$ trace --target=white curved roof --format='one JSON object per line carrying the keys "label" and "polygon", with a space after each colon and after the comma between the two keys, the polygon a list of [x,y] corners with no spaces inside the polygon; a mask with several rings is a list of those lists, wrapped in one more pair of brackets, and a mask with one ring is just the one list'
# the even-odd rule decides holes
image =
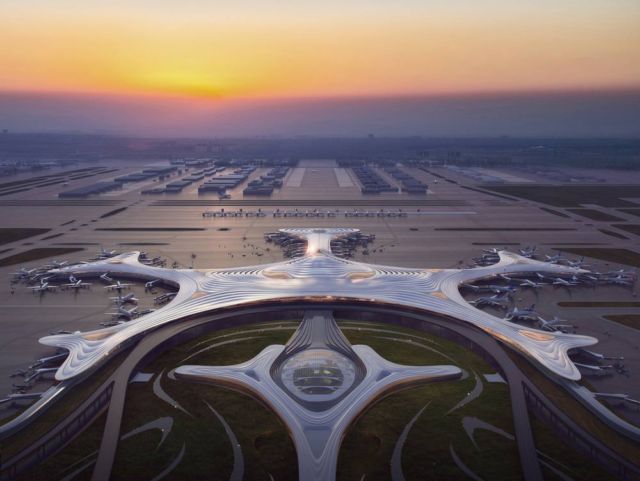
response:
{"label": "white curved roof", "polygon": [[180,285],[179,293],[171,302],[162,308],[121,325],[93,331],[49,336],[39,339],[42,344],[68,349],[70,353],[55,375],[58,380],[69,379],[95,366],[124,342],[145,332],[187,316],[222,308],[278,299],[302,299],[327,300],[338,299],[363,300],[420,309],[469,323],[517,349],[559,376],[574,380],[580,379],[580,373],[567,354],[568,349],[596,344],[598,339],[587,336],[541,331],[509,322],[477,309],[466,302],[459,292],[458,285],[494,275],[530,272],[546,272],[558,275],[584,272],[579,269],[539,262],[505,251],[500,252],[500,261],[494,265],[469,269],[414,269],[374,265],[337,258],[330,251],[330,240],[356,229],[283,229],[288,232],[310,239],[306,255],[297,259],[257,266],[212,270],[167,269],[143,265],[138,260],[138,252],[127,253],[110,259],[60,269],[53,272],[78,275],[108,273],[161,279]]}

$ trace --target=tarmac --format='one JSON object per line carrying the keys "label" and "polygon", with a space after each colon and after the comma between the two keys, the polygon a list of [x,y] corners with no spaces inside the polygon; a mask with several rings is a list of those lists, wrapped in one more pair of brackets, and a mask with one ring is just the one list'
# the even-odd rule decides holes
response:
{"label": "tarmac", "polygon": [[[197,196],[197,184],[176,195],[144,196],[139,192],[154,182],[128,186],[122,191],[75,202],[60,202],[56,195],[61,191],[135,172],[153,161],[139,162],[104,161],[97,165],[113,165],[119,171],[70,182],[68,186],[57,185],[41,187],[0,198],[0,217],[3,227],[43,227],[52,229],[49,233],[0,246],[0,250],[9,249],[1,258],[42,247],[80,247],[86,250],[61,257],[71,261],[87,260],[101,248],[121,250],[144,250],[185,266],[234,267],[282,260],[282,253],[277,247],[264,241],[263,234],[287,227],[353,227],[377,237],[367,252],[358,251],[353,259],[371,263],[409,267],[449,268],[464,266],[485,248],[506,246],[512,250],[529,245],[537,245],[539,253],[552,253],[554,247],[587,246],[626,248],[640,253],[639,238],[612,227],[606,222],[593,221],[553,207],[570,218],[559,217],[539,208],[549,206],[525,200],[510,200],[463,188],[474,184],[470,179],[443,168],[431,169],[455,183],[440,179],[417,169],[404,169],[429,185],[429,194],[421,196],[393,193],[362,197],[357,179],[349,169],[352,185],[336,175],[337,162],[313,159],[302,161],[298,167],[304,170],[299,186],[285,178],[283,186],[269,200],[282,205],[262,209],[340,210],[335,218],[277,218],[271,217],[203,218],[203,211],[220,210],[220,206],[193,205],[195,200],[218,204],[217,195]],[[7,280],[0,294],[0,394],[10,393],[12,383],[21,379],[8,377],[18,369],[25,368],[37,358],[52,354],[51,350],[38,344],[38,339],[57,329],[88,330],[96,328],[112,308],[102,288],[34,296],[19,284],[11,292],[10,275],[21,267],[33,267],[47,263],[45,259],[0,268],[0,277]],[[563,300],[637,300],[635,289],[601,286],[597,288],[545,288],[538,293],[520,290],[514,298],[519,307],[536,302],[536,310],[548,317],[558,316],[578,326],[577,333],[594,336],[601,341],[592,350],[614,356],[623,356],[630,376],[618,375],[588,379],[599,392],[623,392],[640,399],[640,383],[635,379],[640,371],[640,331],[603,319],[603,314],[640,313],[640,309],[599,309],[559,308],[556,303]],[[405,218],[371,217],[344,218],[344,210],[402,209],[413,212]],[[506,170],[504,174],[549,184],[548,179]],[[638,217],[615,210],[597,207],[604,211],[638,224]],[[613,270],[624,266],[590,261],[591,267],[600,271]],[[230,192],[230,204],[242,200],[242,184]],[[600,232],[601,227],[627,235],[628,240],[617,239]],[[203,230],[179,231],[143,231],[144,228],[198,228]],[[241,206],[246,210],[257,210],[264,199],[252,198],[255,207]],[[121,207],[128,207],[123,212],[107,217],[100,216]],[[318,201],[314,207],[294,204],[309,199]],[[257,169],[248,180],[261,176],[267,169]],[[611,182],[620,182],[619,172],[611,172]],[[473,232],[446,229],[476,228]],[[188,173],[183,173],[165,181],[174,181]],[[327,200],[343,205],[324,206]],[[102,230],[114,228],[135,229],[124,231]],[[7,179],[13,181],[29,176],[21,175]],[[388,207],[392,203],[401,203],[401,207]],[[137,298],[143,288],[135,288]],[[363,201],[377,205],[362,206]]]}

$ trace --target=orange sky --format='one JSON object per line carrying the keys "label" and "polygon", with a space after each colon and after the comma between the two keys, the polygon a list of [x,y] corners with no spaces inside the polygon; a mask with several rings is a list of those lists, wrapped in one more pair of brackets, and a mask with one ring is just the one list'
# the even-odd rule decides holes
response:
{"label": "orange sky", "polygon": [[8,0],[1,3],[0,91],[35,91],[140,93],[218,98],[366,95],[395,95],[563,89],[640,88],[640,3],[635,0],[580,1],[522,0],[481,0],[385,2],[381,0],[309,3],[284,0],[240,0],[233,2],[148,0],[103,2],[85,1]]}

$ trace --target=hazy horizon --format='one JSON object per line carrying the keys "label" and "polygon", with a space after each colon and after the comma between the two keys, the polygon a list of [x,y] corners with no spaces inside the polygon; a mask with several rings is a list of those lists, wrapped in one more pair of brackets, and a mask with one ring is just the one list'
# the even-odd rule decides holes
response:
{"label": "hazy horizon", "polygon": [[222,99],[214,101],[184,97],[132,96],[121,95],[0,93],[0,128],[16,132],[58,132],[73,131],[157,137],[186,137],[321,136],[363,136],[371,134],[380,136],[491,137],[500,136],[547,137],[640,137],[640,90],[617,92],[547,92],[459,95],[301,99]]}

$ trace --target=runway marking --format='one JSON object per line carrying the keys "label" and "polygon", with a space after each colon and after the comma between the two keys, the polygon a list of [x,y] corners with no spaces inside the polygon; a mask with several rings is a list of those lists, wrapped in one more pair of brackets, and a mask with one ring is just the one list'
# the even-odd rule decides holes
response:
{"label": "runway marking", "polygon": [[355,186],[347,170],[343,168],[333,168],[336,179],[340,188],[351,187]]}
{"label": "runway marking", "polygon": [[301,187],[301,186],[306,170],[305,168],[294,168],[288,178],[286,182],[286,187]]}

